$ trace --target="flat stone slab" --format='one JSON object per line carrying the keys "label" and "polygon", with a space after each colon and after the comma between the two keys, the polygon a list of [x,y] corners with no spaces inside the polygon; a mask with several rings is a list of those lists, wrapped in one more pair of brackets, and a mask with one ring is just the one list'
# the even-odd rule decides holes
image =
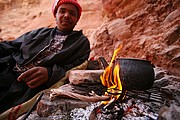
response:
{"label": "flat stone slab", "polygon": [[101,75],[103,74],[104,70],[73,70],[71,71],[70,71],[68,79],[69,79],[70,84],[77,85],[86,84],[90,84],[88,85],[94,84],[101,83],[100,76]]}
{"label": "flat stone slab", "polygon": [[58,97],[54,99],[53,100],[52,102],[49,98],[50,93],[46,92],[48,93],[45,93],[40,101],[37,105],[37,109],[36,110],[38,115],[42,117],[47,117],[57,112],[61,112],[62,114],[66,114],[70,111],[76,108],[85,108],[91,104],[88,102],[84,102],[80,100],[73,99],[67,98]]}
{"label": "flat stone slab", "polygon": [[[50,96],[50,90],[49,92],[45,92],[41,99],[37,105],[37,109],[36,110],[38,115],[42,117],[47,117],[57,112],[59,113],[66,114],[72,110],[76,108],[85,108],[91,104],[91,102],[86,102],[76,99],[68,98],[58,97],[58,96],[54,98],[51,101]],[[106,89],[102,84],[86,85],[88,84],[78,85],[66,84],[60,87],[60,88],[65,91],[71,92],[83,95],[87,95],[86,96],[93,91],[98,95],[103,95],[106,90]]]}

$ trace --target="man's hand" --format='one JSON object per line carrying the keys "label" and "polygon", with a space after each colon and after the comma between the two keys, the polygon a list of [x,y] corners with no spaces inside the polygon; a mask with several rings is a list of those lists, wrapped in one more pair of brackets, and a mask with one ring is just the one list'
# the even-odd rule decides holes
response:
{"label": "man's hand", "polygon": [[43,67],[35,67],[33,68],[32,68],[21,74],[17,79],[19,81],[23,81],[31,88],[35,88],[47,82],[48,80],[48,72],[47,68]]}

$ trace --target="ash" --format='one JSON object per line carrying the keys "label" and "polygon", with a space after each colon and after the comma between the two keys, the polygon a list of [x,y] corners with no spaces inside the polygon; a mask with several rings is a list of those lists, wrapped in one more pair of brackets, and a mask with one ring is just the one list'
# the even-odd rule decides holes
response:
{"label": "ash", "polygon": [[100,102],[96,102],[98,103],[93,103],[89,106],[84,109],[82,108],[76,108],[73,110],[72,110],[70,114],[71,120],[89,120],[89,117],[91,113],[94,109],[100,105]]}
{"label": "ash", "polygon": [[[132,98],[122,103],[118,102],[115,102],[109,106],[105,109],[99,106],[102,104],[100,102],[92,104],[84,109],[82,108],[77,108],[71,111],[70,115],[72,120],[109,120],[157,120],[158,118],[158,114],[152,110],[154,109],[149,106],[149,105],[142,101],[141,100]],[[98,108],[98,112],[92,112],[97,108]],[[94,115],[91,114],[94,113]],[[96,117],[91,117],[94,116]]]}
{"label": "ash", "polygon": [[122,120],[156,120],[158,119],[158,115],[154,110],[153,112],[153,108],[149,106],[149,105],[138,99],[137,100],[132,98],[133,99],[128,100],[128,102],[126,103],[122,103],[123,108],[124,110],[124,114],[122,118]]}

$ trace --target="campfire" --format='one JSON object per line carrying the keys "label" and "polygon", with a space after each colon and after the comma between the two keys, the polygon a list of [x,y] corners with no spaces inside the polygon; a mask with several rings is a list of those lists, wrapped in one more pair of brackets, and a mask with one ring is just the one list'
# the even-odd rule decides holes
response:
{"label": "campfire", "polygon": [[[120,73],[121,65],[120,63],[118,64],[115,63],[115,59],[119,51],[121,50],[122,46],[119,47],[119,48],[115,50],[113,56],[109,65],[108,64],[103,61],[105,61],[103,57],[100,58],[102,62],[105,69],[103,74],[100,76],[101,82],[107,89],[106,93],[105,91],[105,96],[110,96],[110,100],[106,101],[102,101],[98,106],[93,109],[90,115],[89,119],[91,120],[110,119],[122,119],[123,115],[125,116],[126,114],[130,114],[134,113],[135,117],[141,114],[141,116],[146,116],[143,118],[148,118],[156,120],[158,115],[154,112],[149,112],[147,111],[151,108],[146,106],[146,110],[144,109],[145,107],[145,105],[142,107],[143,104],[139,101],[136,101],[136,100],[132,98],[130,99],[126,99],[126,101],[122,101],[126,98],[126,93],[128,97],[127,98],[132,95],[132,93],[136,93],[136,94],[138,96],[139,93],[137,93],[134,91],[131,90],[129,93],[125,86],[126,86],[121,79]],[[146,98],[149,99],[150,99],[150,95]],[[109,118],[109,113],[112,116],[110,117]],[[132,109],[137,109],[133,111],[135,112],[131,112],[134,110]],[[158,96],[157,99],[155,100],[158,100]],[[130,92],[130,95],[127,94],[129,94]],[[159,98],[160,100],[160,95]],[[100,114],[102,115],[97,115]],[[131,115],[130,118],[132,117]]]}
{"label": "campfire", "polygon": [[[92,61],[98,63],[97,65],[103,66],[104,69],[96,70],[74,70],[69,73],[69,79],[70,83],[57,88],[45,93],[40,101],[37,106],[37,112],[36,116],[28,116],[33,119],[42,119],[40,118],[49,119],[68,119],[77,120],[75,119],[84,120],[84,119],[91,120],[102,120],[106,119],[119,120],[139,119],[146,120],[155,120],[159,118],[158,114],[160,107],[167,104],[171,100],[175,97],[168,95],[166,97],[158,87],[153,87],[154,79],[154,71],[153,66],[150,61],[135,59],[120,58],[116,59],[117,54],[121,50],[122,46],[115,50],[109,65],[102,56],[98,61]],[[155,75],[159,77],[163,75]]]}

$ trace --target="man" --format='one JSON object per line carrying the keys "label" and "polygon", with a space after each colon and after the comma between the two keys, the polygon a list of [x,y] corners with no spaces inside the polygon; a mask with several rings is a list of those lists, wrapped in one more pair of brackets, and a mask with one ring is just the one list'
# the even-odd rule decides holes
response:
{"label": "man", "polygon": [[80,4],[75,0],[55,0],[52,10],[56,21],[57,26],[54,28],[42,28],[28,32],[13,41],[5,41],[0,43],[0,68],[1,66],[0,75],[0,113],[1,113],[12,107],[22,103],[28,100],[34,96],[38,92],[49,87],[65,76],[65,72],[70,69],[74,67],[79,65],[89,58],[90,50],[90,44],[87,38],[83,35],[82,31],[73,31],[76,24],[80,18],[82,10]]}

